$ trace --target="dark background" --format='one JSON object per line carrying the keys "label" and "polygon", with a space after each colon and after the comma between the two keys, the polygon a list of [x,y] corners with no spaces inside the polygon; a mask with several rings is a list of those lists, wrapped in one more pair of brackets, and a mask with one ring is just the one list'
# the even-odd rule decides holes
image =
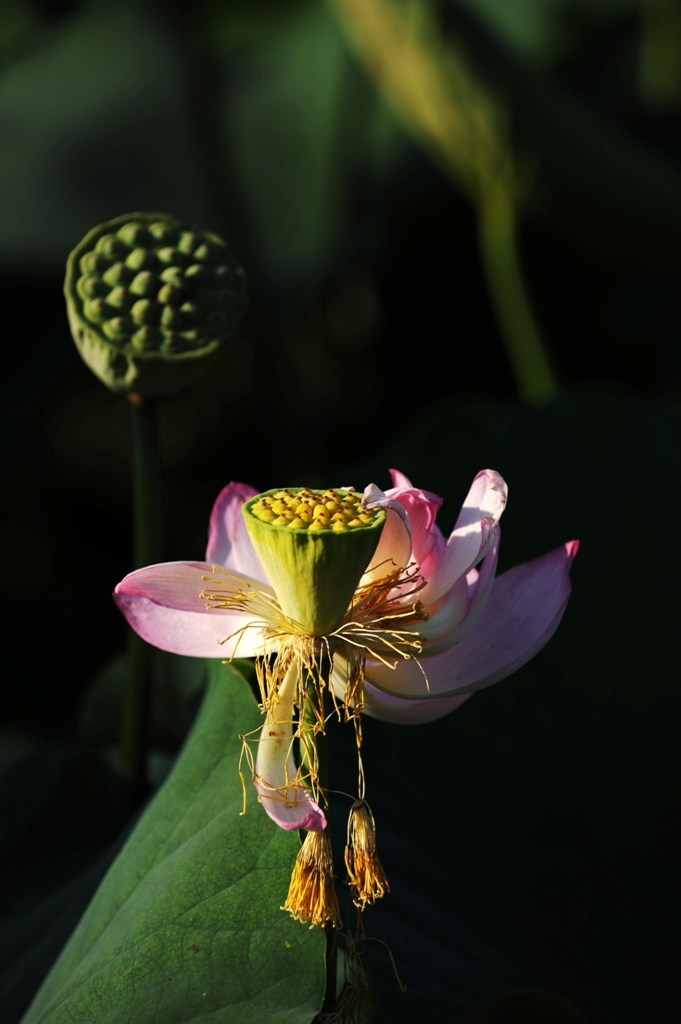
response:
{"label": "dark background", "polygon": [[[230,478],[266,489],[283,483],[387,485],[390,465],[443,496],[442,529],[449,530],[475,471],[492,465],[510,482],[501,569],[578,536],[582,541],[571,604],[555,640],[525,671],[475,698],[447,722],[412,731],[367,723],[376,744],[377,786],[399,850],[400,815],[391,781],[409,743],[408,783],[438,802],[438,823],[423,829],[420,854],[441,872],[451,914],[521,965],[518,975],[458,976],[433,954],[433,971],[457,991],[455,1020],[481,1001],[534,980],[573,999],[590,1022],[675,1020],[679,824],[677,611],[679,460],[681,164],[681,17],[672,2],[525,0],[512,4],[452,2],[429,5],[436,34],[430,57],[441,69],[452,54],[504,119],[506,151],[532,170],[532,184],[519,212],[518,246],[526,289],[558,387],[552,396],[523,392],[479,251],[479,206],[451,164],[442,163],[386,102],[347,39],[333,5],[313,3],[14,3],[0,13],[0,285],[4,327],[2,576],[5,661],[1,747],[6,1006],[16,1020],[67,933],[69,918],[39,950],[30,923],[51,898],[77,918],[78,897],[57,895],[110,848],[136,805],[116,769],[116,658],[125,650],[126,628],[109,595],[132,561],[128,407],[90,375],[70,339],[62,293],[65,258],[89,228],[123,212],[160,210],[224,235],[247,272],[250,305],[236,337],[200,384],[167,400],[162,413],[166,501],[163,530],[167,559],[202,556],[211,501]],[[161,778],[191,722],[197,687],[180,672],[156,709],[154,777]],[[486,918],[470,892],[484,892]],[[391,929],[389,908],[375,927]]]}

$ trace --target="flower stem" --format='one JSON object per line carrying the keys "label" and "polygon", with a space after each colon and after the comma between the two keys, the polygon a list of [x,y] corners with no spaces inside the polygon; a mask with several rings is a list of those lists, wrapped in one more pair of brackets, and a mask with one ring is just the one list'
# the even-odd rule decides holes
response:
{"label": "flower stem", "polygon": [[338,966],[338,946],[336,929],[327,922],[324,926],[325,942],[325,990],[321,1011],[331,1011],[337,1002]]}
{"label": "flower stem", "polygon": [[[133,559],[135,568],[161,561],[163,548],[162,514],[162,463],[159,424],[159,403],[157,399],[150,399],[131,394],[129,398],[130,419],[133,514]],[[121,761],[123,775],[136,786],[145,787],[147,780],[147,750],[149,739],[151,676],[153,649],[131,630],[128,638],[127,669],[122,697],[121,742]]]}
{"label": "flower stem", "polygon": [[[313,737],[315,727],[319,722],[312,696],[307,696],[300,714],[300,726],[299,753],[300,763],[304,773],[308,773],[317,780],[321,789],[328,783],[328,763],[325,758],[320,759]],[[337,999],[338,953],[337,933],[332,924],[328,923],[324,925],[325,945],[325,990],[323,1002],[320,1012],[329,1011],[335,1006]]]}
{"label": "flower stem", "polygon": [[306,783],[316,800],[317,786],[322,784],[321,771],[322,771],[315,739],[315,726],[318,721],[314,706],[312,697],[307,695],[300,717],[299,758],[303,773],[313,784]]}
{"label": "flower stem", "polygon": [[479,243],[482,265],[489,293],[521,398],[532,405],[547,403],[557,398],[558,386],[531,304],[519,260],[516,211],[512,196],[500,185],[490,184],[483,192],[478,204]]}
{"label": "flower stem", "polygon": [[639,5],[640,35],[638,63],[638,84],[640,93],[645,102],[658,108],[673,108],[681,98],[681,11],[676,0],[641,0]]}

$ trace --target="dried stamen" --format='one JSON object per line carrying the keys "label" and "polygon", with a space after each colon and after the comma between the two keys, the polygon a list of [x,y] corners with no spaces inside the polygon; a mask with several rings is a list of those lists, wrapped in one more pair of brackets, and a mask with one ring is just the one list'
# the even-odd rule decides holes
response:
{"label": "dried stamen", "polygon": [[374,819],[370,809],[364,800],[356,800],[351,809],[348,823],[347,842],[345,853],[345,861],[354,904],[362,910],[390,891],[388,881],[376,851],[376,831]]}
{"label": "dried stamen", "polygon": [[308,832],[296,859],[286,900],[281,909],[287,910],[296,921],[309,924],[310,928],[327,924],[337,928],[341,924],[339,907],[334,885],[333,863],[330,837],[325,830]]}

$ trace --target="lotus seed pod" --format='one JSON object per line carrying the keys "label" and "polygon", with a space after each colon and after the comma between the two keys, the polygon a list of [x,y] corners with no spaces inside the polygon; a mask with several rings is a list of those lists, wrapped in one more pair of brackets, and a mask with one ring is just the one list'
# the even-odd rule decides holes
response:
{"label": "lotus seed pod", "polygon": [[139,212],[117,217],[92,229],[68,256],[64,289],[70,327],[78,350],[89,368],[114,392],[153,396],[170,395],[194,383],[207,369],[223,343],[233,335],[243,315],[246,303],[246,278],[227,245],[217,234],[181,223],[165,214]]}
{"label": "lotus seed pod", "polygon": [[250,538],[274,588],[282,611],[304,631],[312,635],[327,636],[339,626],[360,580],[376,549],[386,520],[386,512],[381,509],[364,509],[362,495],[349,488],[318,490],[303,487],[271,490],[255,496],[241,507]]}

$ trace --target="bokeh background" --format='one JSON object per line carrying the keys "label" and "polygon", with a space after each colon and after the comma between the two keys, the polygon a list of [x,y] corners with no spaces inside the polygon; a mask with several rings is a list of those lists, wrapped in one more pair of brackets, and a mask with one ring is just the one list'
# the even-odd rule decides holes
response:
{"label": "bokeh background", "polygon": [[[0,11],[0,285],[4,325],[2,581],[5,662],[1,728],[4,999],[8,1021],[17,1020],[81,910],[136,805],[116,763],[118,673],[127,633],[110,591],[132,565],[129,409],[86,370],[70,338],[62,293],[65,257],[91,227],[126,211],[163,211],[224,235],[247,273],[250,304],[237,336],[200,384],[167,400],[162,411],[166,514],[159,526],[168,559],[202,555],[212,499],[230,478],[258,485],[387,483],[390,465],[443,496],[442,527],[448,531],[475,472],[492,465],[510,482],[501,569],[579,536],[573,598],[558,634],[538,659],[512,679],[479,695],[448,720],[416,731],[366,724],[376,750],[374,805],[382,805],[396,886],[389,907],[372,912],[376,937],[390,935],[410,993],[401,995],[379,955],[374,965],[387,1020],[428,1012],[434,1021],[458,1021],[482,1003],[515,988],[541,987],[566,995],[590,1023],[676,1019],[679,842],[677,519],[681,372],[681,12],[674,0],[451,0],[130,2],[5,0]],[[195,674],[166,662],[155,712],[153,781],[162,778],[190,725],[200,688]]]}

